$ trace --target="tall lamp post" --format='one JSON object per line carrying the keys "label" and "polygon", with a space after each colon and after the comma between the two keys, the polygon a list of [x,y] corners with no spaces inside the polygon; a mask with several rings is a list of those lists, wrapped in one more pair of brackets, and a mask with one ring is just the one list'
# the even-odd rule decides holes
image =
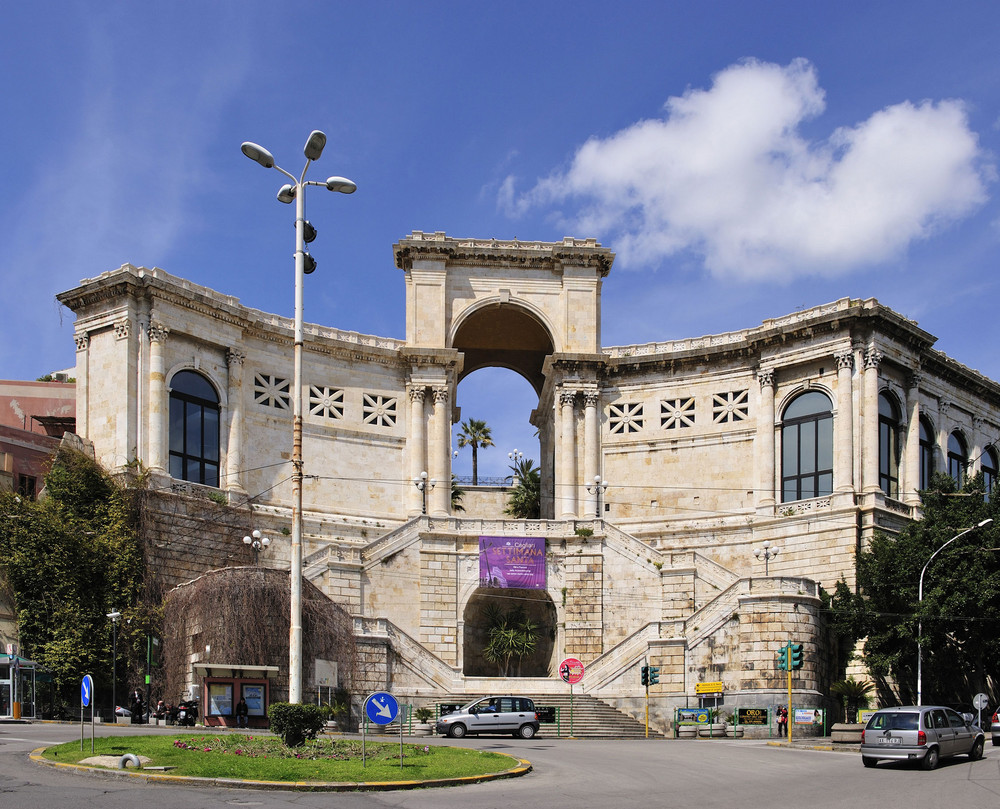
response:
{"label": "tall lamp post", "polygon": [[[992,518],[987,518],[976,525],[962,531],[939,547],[931,556],[923,567],[920,576],[918,590],[918,616],[922,602],[924,574],[933,559],[947,546],[958,539],[976,529],[984,527],[993,522]],[[916,702],[918,706],[922,705],[922,619],[918,617],[918,636],[917,641],[918,646],[917,663],[917,695]]]}
{"label": "tall lamp post", "polygon": [[112,611],[105,616],[112,620],[113,628],[113,648],[112,671],[112,722],[116,721],[116,713],[117,705],[116,692],[117,670],[117,624],[123,615],[118,611]]}
{"label": "tall lamp post", "polygon": [[240,148],[245,155],[265,168],[274,168],[292,181],[280,188],[276,198],[283,203],[296,202],[295,296],[294,301],[294,356],[292,401],[293,405],[292,477],[293,501],[291,545],[289,659],[289,702],[294,704],[302,702],[302,531],[303,525],[302,502],[303,464],[302,453],[302,364],[303,342],[303,275],[315,271],[316,261],[305,251],[305,244],[315,238],[316,230],[305,218],[305,186],[325,186],[328,190],[348,194],[356,191],[356,183],[341,176],[331,176],[324,182],[306,181],[305,176],[310,164],[321,156],[327,138],[323,132],[316,130],[311,132],[304,147],[305,165],[298,179],[292,174],[275,164],[274,156],[266,149],[252,142],[244,142]]}
{"label": "tall lamp post", "polygon": [[255,565],[259,567],[259,553],[270,544],[270,538],[263,536],[260,530],[254,529],[250,535],[243,537],[243,543],[251,547],[254,552],[255,558]]}
{"label": "tall lamp post", "polygon": [[601,500],[602,496],[606,491],[609,485],[607,481],[603,481],[598,474],[594,479],[594,483],[586,487],[589,494],[595,495],[595,517],[601,520]]}
{"label": "tall lamp post", "polygon": [[426,471],[422,471],[419,477],[414,479],[413,482],[417,489],[421,492],[422,502],[422,514],[426,515],[427,511],[427,491],[435,487],[436,483],[435,479],[428,479],[428,475]]}
{"label": "tall lamp post", "polygon": [[758,560],[762,558],[765,562],[765,576],[769,576],[769,561],[778,555],[780,548],[771,544],[769,540],[765,540],[762,544],[762,548],[754,548],[753,553]]}

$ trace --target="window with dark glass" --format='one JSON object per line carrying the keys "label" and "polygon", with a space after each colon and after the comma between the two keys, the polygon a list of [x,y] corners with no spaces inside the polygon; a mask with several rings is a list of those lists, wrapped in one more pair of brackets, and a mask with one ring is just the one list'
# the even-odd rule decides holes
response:
{"label": "window with dark glass", "polygon": [[173,478],[216,487],[219,485],[219,431],[220,413],[218,396],[206,378],[192,371],[179,371],[171,380],[169,416],[170,456],[170,473]]}
{"label": "window with dark glass", "polygon": [[968,460],[968,454],[965,442],[960,433],[956,431],[949,436],[948,443],[948,473],[953,479],[958,487],[964,486]]}
{"label": "window with dark glass", "polygon": [[919,423],[919,465],[920,479],[919,490],[926,490],[929,486],[930,479],[934,472],[934,452],[933,427],[922,417]]}
{"label": "window with dark glass", "polygon": [[30,500],[35,500],[37,493],[37,481],[36,477],[20,474],[19,473],[17,481],[17,493],[21,496]]}
{"label": "window with dark glass", "polygon": [[831,402],[824,394],[812,391],[799,395],[789,404],[784,413],[782,423],[782,501],[786,502],[828,495],[833,492],[833,423]]}
{"label": "window with dark glass", "polygon": [[883,492],[890,497],[899,498],[900,432],[899,409],[896,403],[887,394],[883,393],[879,395],[879,485]]}
{"label": "window with dark glass", "polygon": [[996,450],[992,447],[988,447],[984,450],[981,462],[985,494],[985,500],[989,501],[993,489],[997,482],[998,468],[998,462]]}

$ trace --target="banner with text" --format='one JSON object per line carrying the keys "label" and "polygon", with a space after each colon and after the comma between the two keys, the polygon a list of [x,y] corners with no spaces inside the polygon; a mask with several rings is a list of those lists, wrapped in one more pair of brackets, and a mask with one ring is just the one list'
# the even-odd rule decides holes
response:
{"label": "banner with text", "polygon": [[546,589],[545,537],[495,537],[481,536],[479,540],[480,552],[480,587],[501,588]]}

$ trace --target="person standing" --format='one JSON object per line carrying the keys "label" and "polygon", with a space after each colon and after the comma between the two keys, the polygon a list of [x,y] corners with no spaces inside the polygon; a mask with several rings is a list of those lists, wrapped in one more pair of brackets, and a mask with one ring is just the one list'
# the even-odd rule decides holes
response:
{"label": "person standing", "polygon": [[246,728],[248,723],[248,714],[249,712],[248,705],[242,695],[236,706],[235,711],[238,727],[242,728]]}
{"label": "person standing", "polygon": [[786,706],[779,706],[776,712],[779,738],[787,738],[788,712]]}

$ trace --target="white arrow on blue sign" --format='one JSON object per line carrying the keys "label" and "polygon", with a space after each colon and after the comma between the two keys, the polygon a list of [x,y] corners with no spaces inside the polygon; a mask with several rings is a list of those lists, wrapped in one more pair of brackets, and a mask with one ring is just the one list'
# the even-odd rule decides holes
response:
{"label": "white arrow on blue sign", "polygon": [[83,707],[89,707],[93,693],[93,678],[88,674],[83,677],[81,685],[81,703]]}
{"label": "white arrow on blue sign", "polygon": [[399,704],[395,697],[387,692],[375,692],[368,697],[365,704],[365,710],[368,718],[373,724],[384,725],[391,723],[399,713]]}

